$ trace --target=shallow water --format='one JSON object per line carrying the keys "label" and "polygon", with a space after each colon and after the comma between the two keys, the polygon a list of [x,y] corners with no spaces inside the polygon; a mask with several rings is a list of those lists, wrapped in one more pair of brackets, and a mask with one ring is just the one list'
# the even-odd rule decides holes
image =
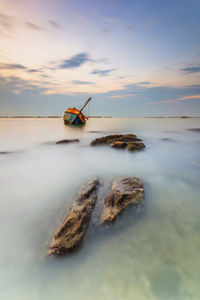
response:
{"label": "shallow water", "polygon": [[[200,119],[121,119],[98,118],[89,120],[84,128],[73,128],[63,125],[62,119],[0,119],[0,152],[9,152],[0,154],[0,238],[1,242],[0,253],[0,299],[7,300],[49,300],[54,299],[119,300],[123,299],[150,300],[185,300],[200,299],[200,241],[199,237],[200,227],[200,133],[185,130],[191,128],[200,128]],[[80,187],[94,176],[101,178],[105,185],[102,189],[100,200],[103,201],[104,190],[116,176],[136,176],[144,180],[145,192],[145,212],[139,216],[135,216],[131,210],[120,218],[120,222],[114,225],[112,229],[100,232],[91,226],[79,251],[63,258],[46,258],[46,253],[50,239],[76,195]],[[106,147],[90,147],[89,143],[94,138],[113,133],[134,133],[144,140],[146,147],[144,151],[132,153]],[[56,141],[67,138],[80,138],[80,144],[54,145]]]}

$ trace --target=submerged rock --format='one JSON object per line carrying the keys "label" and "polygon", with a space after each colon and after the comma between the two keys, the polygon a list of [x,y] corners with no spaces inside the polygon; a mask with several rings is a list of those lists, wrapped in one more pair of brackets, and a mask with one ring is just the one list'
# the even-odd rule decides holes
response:
{"label": "submerged rock", "polygon": [[96,139],[91,142],[91,146],[102,145],[108,144],[110,147],[124,149],[131,150],[129,151],[141,150],[145,148],[145,146],[141,139],[137,138],[137,136],[133,134],[128,134],[124,135],[112,135],[106,136],[99,138]]}
{"label": "submerged rock", "polygon": [[10,152],[6,151],[2,151],[1,150],[0,155],[10,154]]}
{"label": "submerged rock", "polygon": [[136,209],[138,206],[142,206],[144,198],[144,193],[143,184],[141,180],[139,178],[135,177],[121,177],[114,180],[113,181],[109,192],[104,201],[104,202],[101,214],[101,223],[109,223],[113,222],[118,215],[127,207],[132,204]]}
{"label": "submerged rock", "polygon": [[173,142],[174,140],[170,138],[162,138],[159,140],[164,141],[169,141]]}
{"label": "submerged rock", "polygon": [[57,230],[50,244],[50,248],[47,254],[61,255],[74,249],[79,246],[88,227],[92,214],[92,212],[96,202],[98,189],[100,184],[99,179],[95,178],[81,188],[77,198],[73,204],[71,208],[69,213]]}
{"label": "submerged rock", "polygon": [[11,154],[19,153],[21,152],[15,151],[0,151],[0,155],[4,155]]}
{"label": "submerged rock", "polygon": [[56,142],[56,144],[61,144],[70,143],[79,142],[79,139],[64,139],[66,140],[61,140]]}
{"label": "submerged rock", "polygon": [[186,130],[189,130],[187,131],[199,132],[200,134],[200,128],[191,128]]}

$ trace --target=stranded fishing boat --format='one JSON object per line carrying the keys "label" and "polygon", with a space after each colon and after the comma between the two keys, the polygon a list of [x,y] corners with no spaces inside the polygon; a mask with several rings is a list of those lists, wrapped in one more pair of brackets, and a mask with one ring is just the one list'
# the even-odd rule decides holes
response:
{"label": "stranded fishing boat", "polygon": [[75,108],[69,108],[65,111],[63,119],[65,124],[72,125],[84,125],[88,119],[85,115],[82,114],[82,112],[83,110],[90,101],[91,100],[91,96],[85,103],[80,110],[79,110]]}

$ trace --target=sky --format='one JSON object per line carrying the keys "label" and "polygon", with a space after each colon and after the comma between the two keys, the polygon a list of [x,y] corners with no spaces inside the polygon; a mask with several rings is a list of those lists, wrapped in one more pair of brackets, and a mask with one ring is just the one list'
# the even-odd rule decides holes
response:
{"label": "sky", "polygon": [[61,116],[69,106],[79,108],[92,95],[92,100],[88,112],[91,115],[131,117],[158,116],[200,116],[200,0],[108,0],[0,0],[0,116],[45,116],[52,115]]}

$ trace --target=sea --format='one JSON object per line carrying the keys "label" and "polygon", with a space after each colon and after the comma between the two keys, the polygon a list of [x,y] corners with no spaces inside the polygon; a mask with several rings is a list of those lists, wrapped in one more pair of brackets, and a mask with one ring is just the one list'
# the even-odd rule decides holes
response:
{"label": "sea", "polygon": [[[192,129],[200,128],[200,118],[90,118],[84,127],[76,127],[64,125],[62,118],[0,118],[0,299],[5,300],[169,300],[200,300],[200,131]],[[97,176],[102,184],[92,221],[81,245],[75,252],[59,258],[47,256],[48,247],[54,233],[73,203],[81,186]],[[107,192],[113,179],[122,176],[135,176],[143,180],[145,195],[143,210],[137,215],[131,208],[122,214],[114,224],[105,227],[98,224],[98,215]],[[90,147],[91,140],[106,135],[132,133],[141,138],[146,146],[143,151],[133,152],[102,146]],[[55,144],[61,139],[80,139],[79,143]]]}

